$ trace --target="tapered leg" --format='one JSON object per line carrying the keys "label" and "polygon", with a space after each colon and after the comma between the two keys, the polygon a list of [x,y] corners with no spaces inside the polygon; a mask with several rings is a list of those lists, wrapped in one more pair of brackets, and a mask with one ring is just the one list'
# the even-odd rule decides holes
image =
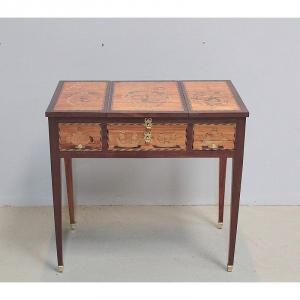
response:
{"label": "tapered leg", "polygon": [[75,229],[75,222],[74,203],[73,185],[72,166],[72,159],[70,158],[64,158],[65,169],[66,183],[67,191],[68,205],[69,209],[69,213],[71,228],[74,229]]}
{"label": "tapered leg", "polygon": [[58,134],[57,125],[55,121],[49,121],[49,133],[50,141],[51,163],[52,187],[53,198],[54,218],[55,223],[56,245],[57,251],[58,269],[59,273],[63,271],[63,263],[62,240],[62,212],[61,189],[61,173],[60,158],[58,154]]}
{"label": "tapered leg", "polygon": [[244,119],[237,122],[236,145],[236,151],[232,160],[232,182],[231,199],[230,222],[230,228],[229,251],[228,258],[227,271],[231,272],[233,268],[234,260],[235,249],[238,220],[239,207],[241,186],[242,173],[243,163],[244,141],[245,129],[245,121]]}
{"label": "tapered leg", "polygon": [[227,158],[222,156],[222,157],[219,158],[219,210],[218,223],[218,227],[220,230],[223,226],[224,205],[225,189],[226,174],[226,170]]}

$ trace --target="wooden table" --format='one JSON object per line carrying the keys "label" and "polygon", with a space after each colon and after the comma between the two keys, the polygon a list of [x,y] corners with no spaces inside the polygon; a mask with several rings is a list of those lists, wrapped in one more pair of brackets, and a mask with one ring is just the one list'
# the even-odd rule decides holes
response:
{"label": "wooden table", "polygon": [[147,158],[196,157],[219,158],[219,207],[218,228],[222,228],[223,222],[225,179],[227,158],[232,158],[232,178],[229,253],[228,258],[227,271],[232,271],[234,259],[242,173],[246,116],[250,114],[230,81],[70,81],[60,81],[53,96],[52,100],[46,112],[49,124],[53,200],[58,266],[58,271],[63,272],[62,226],[61,173],[61,158],[64,158],[70,219],[71,227],[75,227],[72,174],[72,158]]}

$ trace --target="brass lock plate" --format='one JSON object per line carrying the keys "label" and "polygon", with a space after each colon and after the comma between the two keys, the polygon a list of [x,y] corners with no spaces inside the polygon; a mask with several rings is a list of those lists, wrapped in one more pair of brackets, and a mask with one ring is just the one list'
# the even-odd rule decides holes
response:
{"label": "brass lock plate", "polygon": [[144,135],[144,140],[146,144],[149,144],[151,142],[152,136],[151,132],[145,132]]}

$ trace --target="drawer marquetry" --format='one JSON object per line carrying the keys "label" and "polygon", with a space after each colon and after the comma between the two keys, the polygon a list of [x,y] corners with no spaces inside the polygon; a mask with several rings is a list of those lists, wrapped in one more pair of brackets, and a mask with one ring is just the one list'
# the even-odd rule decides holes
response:
{"label": "drawer marquetry", "polygon": [[194,130],[193,150],[233,150],[235,147],[235,141],[236,123],[225,123],[223,124],[194,124]]}
{"label": "drawer marquetry", "polygon": [[107,128],[108,130],[108,149],[115,151],[145,151],[182,150],[186,150],[186,134],[187,124],[156,124],[152,125],[151,130],[146,130],[144,124],[108,124]]}
{"label": "drawer marquetry", "polygon": [[101,130],[100,123],[59,123],[59,145],[60,151],[100,151],[102,147]]}

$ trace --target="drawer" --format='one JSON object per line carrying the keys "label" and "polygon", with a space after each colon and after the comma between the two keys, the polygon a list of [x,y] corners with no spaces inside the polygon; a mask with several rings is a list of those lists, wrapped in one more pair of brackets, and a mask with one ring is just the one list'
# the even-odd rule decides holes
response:
{"label": "drawer", "polygon": [[101,128],[100,123],[59,123],[59,145],[60,151],[100,151],[102,147],[101,134]]}
{"label": "drawer", "polygon": [[151,126],[151,129],[147,129],[144,124],[118,124],[114,123],[107,126],[108,132],[108,149],[115,151],[147,151],[180,150],[186,150],[186,134],[187,124],[155,124]]}
{"label": "drawer", "polygon": [[217,124],[207,123],[205,124],[195,124],[193,130],[194,134],[193,147],[194,150],[231,150],[235,148],[235,141],[236,123],[227,123]]}

